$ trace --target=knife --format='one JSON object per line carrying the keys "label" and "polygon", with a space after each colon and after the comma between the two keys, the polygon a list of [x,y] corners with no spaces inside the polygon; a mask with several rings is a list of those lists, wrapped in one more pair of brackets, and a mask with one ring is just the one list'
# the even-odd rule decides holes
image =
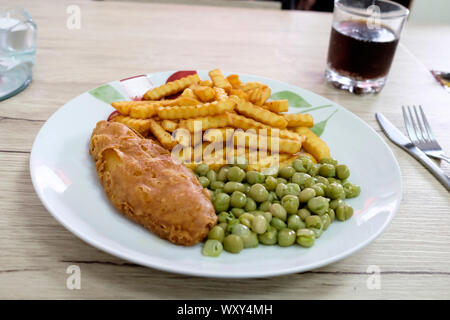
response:
{"label": "knife", "polygon": [[386,136],[395,144],[404,150],[411,155],[430,171],[443,185],[450,192],[450,178],[446,175],[444,173],[441,168],[434,163],[428,156],[419,149],[396,128],[385,116],[380,113],[376,113],[376,119]]}

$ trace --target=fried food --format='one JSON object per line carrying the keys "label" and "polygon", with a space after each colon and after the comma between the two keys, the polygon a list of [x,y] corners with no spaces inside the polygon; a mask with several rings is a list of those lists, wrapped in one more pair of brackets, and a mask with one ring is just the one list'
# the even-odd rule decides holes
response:
{"label": "fried food", "polygon": [[162,98],[179,92],[190,86],[190,85],[198,83],[200,79],[197,73],[174,81],[169,82],[158,87],[149,90],[143,95],[144,100],[158,100]]}
{"label": "fried food", "polygon": [[241,114],[270,126],[279,128],[283,129],[287,127],[288,122],[283,116],[276,114],[270,111],[259,106],[257,106],[248,101],[238,98],[237,100],[236,111]]}
{"label": "fried food", "polygon": [[287,99],[282,99],[284,100],[275,100],[266,102],[262,107],[276,113],[285,112],[287,112],[289,108],[289,103]]}
{"label": "fried food", "polygon": [[232,111],[236,103],[232,100],[224,100],[222,101],[216,101],[211,103],[201,104],[194,106],[170,107],[162,108],[158,110],[158,117],[161,119],[186,119],[199,117],[210,116],[227,112]]}
{"label": "fried food", "polygon": [[242,84],[241,80],[240,80],[238,75],[234,74],[230,74],[232,75],[227,76],[227,79],[230,84],[231,84],[233,89],[239,89]]}
{"label": "fried food", "polygon": [[154,143],[151,139],[144,139],[124,125],[112,122],[100,121],[94,130],[90,142],[90,152],[95,162],[98,175],[107,195],[113,204],[122,214],[153,232],[160,237],[168,240],[175,244],[190,246],[196,244],[206,237],[209,231],[217,223],[217,217],[207,191],[199,183],[191,170],[173,160],[168,151]]}
{"label": "fried food", "polygon": [[284,114],[283,116],[288,122],[288,127],[306,127],[310,128],[313,127],[314,123],[312,115],[308,114],[304,114],[299,113],[295,114]]}
{"label": "fried food", "polygon": [[153,121],[154,120],[142,119],[136,119],[128,116],[118,115],[113,116],[110,121],[115,122],[121,123],[134,130],[143,135],[147,135],[151,127],[151,121]]}
{"label": "fried food", "polygon": [[232,88],[231,84],[229,82],[224,76],[221,70],[219,69],[214,69],[209,72],[209,75],[214,85],[215,86],[223,89],[227,92],[229,92]]}
{"label": "fried food", "polygon": [[196,86],[192,89],[195,95],[199,100],[203,102],[207,102],[212,101],[215,97],[216,94],[214,89],[212,87],[206,86]]}
{"label": "fried food", "polygon": [[200,124],[201,124],[201,130],[205,130],[213,128],[217,128],[226,127],[228,124],[228,118],[227,113],[214,116],[212,116],[195,118],[191,119],[181,120],[179,124],[179,128],[184,128],[188,130],[190,133],[195,132],[195,126],[196,122]]}
{"label": "fried food", "polygon": [[149,119],[149,129],[153,135],[154,135],[164,148],[171,150],[172,148],[176,146],[177,142],[172,138],[171,134],[166,131],[163,127],[154,120],[153,119]]}
{"label": "fried food", "polygon": [[315,159],[319,161],[323,158],[330,157],[330,151],[326,143],[312,132],[309,128],[305,127],[300,127],[295,130],[299,134],[306,137],[305,141],[303,143],[303,147],[306,152],[312,155]]}

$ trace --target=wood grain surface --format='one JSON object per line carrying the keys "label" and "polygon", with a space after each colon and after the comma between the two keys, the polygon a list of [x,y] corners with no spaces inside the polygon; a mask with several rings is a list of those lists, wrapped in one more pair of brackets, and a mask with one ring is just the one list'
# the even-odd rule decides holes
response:
{"label": "wood grain surface", "polygon": [[[118,2],[29,0],[17,0],[13,3],[28,9],[38,25],[38,47],[33,83],[19,95],[0,103],[0,298],[67,298],[130,299],[139,298],[166,299],[170,298],[281,299],[359,299],[450,298],[450,198],[448,192],[415,160],[389,142],[401,166],[404,190],[400,209],[392,223],[381,236],[365,248],[345,259],[323,268],[304,273],[272,278],[245,280],[204,279],[167,273],[132,264],[91,247],[62,227],[47,211],[36,196],[29,176],[29,156],[34,137],[47,118],[67,101],[100,84],[138,74],[169,70],[210,69],[218,67],[224,70],[255,74],[287,82],[313,91],[330,99],[352,111],[380,133],[373,113],[382,111],[397,127],[402,128],[401,104],[421,104],[425,109],[434,131],[442,146],[450,153],[450,95],[439,86],[426,67],[430,62],[448,59],[449,40],[443,44],[439,26],[425,28],[407,27],[397,52],[387,85],[379,95],[357,96],[331,88],[324,83],[324,72],[331,21],[331,14],[248,9]],[[66,267],[76,264],[81,268],[82,290],[67,290],[66,285]],[[70,30],[66,27],[67,5],[75,3],[81,7],[81,30]],[[368,289],[368,267],[372,265],[379,266],[381,273],[381,289]],[[0,7],[8,6],[9,0],[0,0]],[[428,50],[416,41],[426,41]]]}

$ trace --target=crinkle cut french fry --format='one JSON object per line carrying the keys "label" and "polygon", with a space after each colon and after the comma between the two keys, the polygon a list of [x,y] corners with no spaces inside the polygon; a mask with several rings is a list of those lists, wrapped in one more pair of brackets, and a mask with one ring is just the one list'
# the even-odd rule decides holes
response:
{"label": "crinkle cut french fry", "polygon": [[330,152],[329,148],[325,142],[312,132],[309,128],[305,127],[300,127],[296,129],[297,133],[307,138],[304,140],[303,145],[304,150],[312,155],[315,159],[319,161],[323,158],[330,157]]}
{"label": "crinkle cut french fry", "polygon": [[229,94],[231,95],[229,96],[234,95],[242,99],[247,100],[249,99],[248,94],[243,91],[244,90],[238,89],[231,89]]}
{"label": "crinkle cut french fry", "polygon": [[236,74],[232,74],[228,76],[227,75],[227,79],[232,86],[233,89],[239,89],[242,84],[242,82],[240,80],[238,75]]}
{"label": "crinkle cut french fry", "polygon": [[246,92],[253,89],[258,88],[264,88],[268,86],[260,82],[254,81],[251,82],[248,82],[244,84],[241,85],[240,88],[242,90],[245,92]]}
{"label": "crinkle cut french fry", "polygon": [[288,122],[288,127],[305,127],[312,128],[314,124],[312,115],[308,114],[304,114],[298,113],[296,114],[283,114],[283,116]]}
{"label": "crinkle cut french fry", "polygon": [[289,103],[287,99],[281,99],[283,100],[279,100],[267,101],[262,107],[276,113],[285,112],[287,112],[289,108]]}
{"label": "crinkle cut french fry", "polygon": [[267,87],[263,88],[260,87],[247,91],[249,101],[259,106],[262,106],[269,98],[271,93],[271,89]]}
{"label": "crinkle cut french fry", "polygon": [[232,88],[231,84],[229,82],[224,76],[221,70],[219,69],[214,69],[209,72],[209,75],[212,81],[215,86],[223,89],[227,92],[229,92]]}
{"label": "crinkle cut french fry", "polygon": [[152,102],[146,101],[115,101],[117,102],[112,102],[111,105],[113,107],[123,115],[129,115],[130,113],[131,108],[138,106],[147,105],[152,105]]}
{"label": "crinkle cut french fry", "polygon": [[190,88],[186,88],[181,95],[182,97],[186,97],[194,99],[196,99],[196,97],[192,89]]}
{"label": "crinkle cut french fry", "polygon": [[147,119],[152,117],[156,114],[157,110],[159,107],[157,105],[153,104],[144,104],[140,105],[132,106],[130,110],[129,115],[134,118],[143,119]]}
{"label": "crinkle cut french fry", "polygon": [[224,89],[216,87],[214,87],[215,95],[215,99],[219,101],[226,100],[228,99],[228,95]]}
{"label": "crinkle cut french fry", "polygon": [[151,119],[149,119],[150,127],[151,128],[149,128],[152,133],[158,140],[164,148],[171,150],[176,144],[177,146],[177,141],[176,141],[172,138],[171,134],[164,130],[155,120]]}
{"label": "crinkle cut french fry", "polygon": [[254,119],[270,126],[284,129],[287,125],[287,120],[282,116],[274,113],[261,107],[255,105],[250,102],[246,101],[242,99],[239,99],[235,108],[237,112],[246,116]]}
{"label": "crinkle cut french fry", "polygon": [[211,87],[205,86],[194,86],[192,90],[197,98],[201,101],[204,102],[208,102],[214,99],[216,94],[215,90]]}
{"label": "crinkle cut french fry", "polygon": [[176,130],[178,126],[178,122],[176,121],[168,120],[164,120],[161,122],[161,126],[167,131],[172,132]]}
{"label": "crinkle cut french fry", "polygon": [[145,93],[143,98],[146,100],[157,100],[169,95],[174,94],[178,92],[183,90],[191,85],[200,81],[198,74],[194,74],[171,82],[169,82],[158,87],[149,90]]}
{"label": "crinkle cut french fry", "polygon": [[190,131],[190,132],[194,132],[196,128],[194,128],[196,121],[197,121],[201,124],[201,128],[203,131],[208,129],[215,128],[219,128],[228,126],[228,117],[226,113],[222,114],[221,114],[213,116],[204,117],[182,120],[181,120],[178,127],[180,128],[184,128]]}
{"label": "crinkle cut french fry", "polygon": [[121,123],[132,129],[145,136],[149,131],[151,127],[151,123],[150,119],[137,119],[127,116],[120,115],[116,115],[109,121],[117,122]]}
{"label": "crinkle cut french fry", "polygon": [[235,103],[233,100],[226,100],[222,101],[217,101],[209,103],[197,105],[198,106],[191,106],[171,107],[161,108],[157,111],[159,118],[172,120],[175,119],[185,119],[216,115],[222,113],[231,111],[234,109]]}
{"label": "crinkle cut french fry", "polygon": [[[257,129],[259,134],[261,130],[267,130],[267,135],[271,135],[278,134],[280,138],[284,138],[294,140],[302,140],[299,134],[285,129],[281,130],[277,128],[273,128],[260,122],[244,116],[232,113],[226,113],[229,118],[229,126],[236,128],[240,128],[244,130],[253,129]],[[264,134],[263,132],[260,133]]]}
{"label": "crinkle cut french fry", "polygon": [[213,87],[213,84],[211,80],[201,80],[199,83],[200,86],[204,86]]}
{"label": "crinkle cut french fry", "polygon": [[[302,145],[301,141],[297,141],[293,140],[271,137],[249,132],[244,132],[240,130],[236,130],[234,133],[234,143],[240,147],[244,146],[251,149],[268,150],[275,150],[282,153],[287,153],[292,154],[296,153],[300,151]],[[241,144],[244,143],[244,145]]]}

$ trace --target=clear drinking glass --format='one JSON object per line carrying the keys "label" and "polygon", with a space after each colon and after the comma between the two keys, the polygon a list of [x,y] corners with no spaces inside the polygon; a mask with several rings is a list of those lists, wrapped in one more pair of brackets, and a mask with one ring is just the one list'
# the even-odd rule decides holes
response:
{"label": "clear drinking glass", "polygon": [[326,72],[326,80],[338,88],[359,94],[379,92],[385,84],[403,27],[409,12],[405,7],[392,1],[380,0],[335,0],[332,29],[330,39]]}
{"label": "clear drinking glass", "polygon": [[16,94],[26,88],[31,81],[37,40],[37,28],[30,15],[26,10],[13,8],[14,9],[0,9],[0,101],[8,98]]}

